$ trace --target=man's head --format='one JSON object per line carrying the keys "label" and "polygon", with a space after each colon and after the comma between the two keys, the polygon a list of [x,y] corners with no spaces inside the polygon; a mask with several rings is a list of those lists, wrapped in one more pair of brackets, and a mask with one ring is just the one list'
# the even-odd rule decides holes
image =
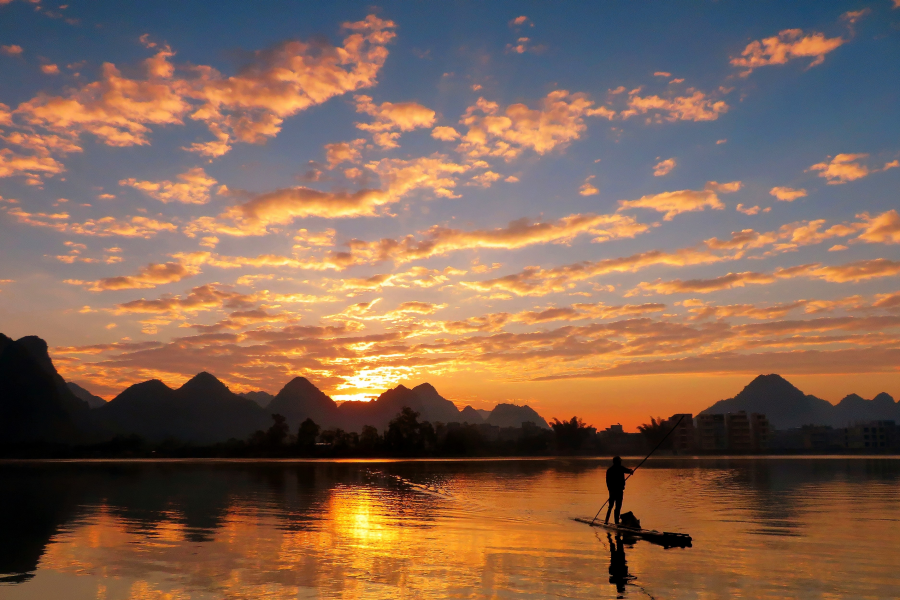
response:
{"label": "man's head", "polygon": [[614,458],[613,456],[613,464],[616,466],[620,466],[621,464],[621,459],[619,456],[615,456]]}

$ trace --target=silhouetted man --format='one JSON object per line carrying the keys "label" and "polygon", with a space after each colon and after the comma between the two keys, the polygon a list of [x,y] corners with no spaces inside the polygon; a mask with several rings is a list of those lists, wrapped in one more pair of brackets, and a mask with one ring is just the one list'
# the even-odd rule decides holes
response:
{"label": "silhouetted man", "polygon": [[609,571],[609,582],[615,585],[620,599],[626,590],[626,585],[635,578],[629,574],[622,537],[617,535],[614,542],[611,534],[607,533],[611,553]]}
{"label": "silhouetted man", "polygon": [[609,494],[609,506],[606,517],[605,523],[608,524],[611,512],[614,510],[614,516],[616,525],[620,524],[619,523],[625,485],[625,474],[632,474],[633,470],[623,467],[619,456],[613,457],[613,465],[606,471],[606,481]]}

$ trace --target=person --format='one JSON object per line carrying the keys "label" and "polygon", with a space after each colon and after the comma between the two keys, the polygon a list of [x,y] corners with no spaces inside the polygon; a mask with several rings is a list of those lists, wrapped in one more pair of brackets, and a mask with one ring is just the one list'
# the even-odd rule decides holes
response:
{"label": "person", "polygon": [[621,510],[625,485],[625,474],[633,474],[633,470],[627,468],[622,466],[620,457],[616,455],[613,459],[613,465],[607,469],[606,476],[606,481],[609,494],[609,506],[606,517],[605,524],[609,524],[610,514],[614,510],[615,525],[619,524]]}
{"label": "person", "polygon": [[614,541],[610,533],[607,534],[610,550],[609,583],[614,584],[618,594],[617,598],[623,598],[626,591],[626,585],[636,578],[629,574],[622,536],[617,534]]}

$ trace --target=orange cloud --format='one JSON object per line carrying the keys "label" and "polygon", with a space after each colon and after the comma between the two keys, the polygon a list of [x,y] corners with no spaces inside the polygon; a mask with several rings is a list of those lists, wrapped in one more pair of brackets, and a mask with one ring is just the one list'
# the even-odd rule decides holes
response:
{"label": "orange cloud", "polygon": [[868,167],[858,162],[860,160],[868,157],[868,154],[838,154],[828,162],[817,163],[811,166],[808,170],[820,171],[819,176],[827,179],[829,185],[842,184],[862,178],[866,176],[870,173]]}
{"label": "orange cloud", "polygon": [[638,304],[629,304],[617,306],[608,306],[601,302],[596,304],[582,303],[577,303],[567,307],[555,307],[532,311],[524,311],[510,316],[510,322],[519,322],[531,325],[555,321],[574,321],[588,319],[603,319],[638,316],[654,313],[661,312],[667,307],[663,304],[655,303]]}
{"label": "orange cloud", "polygon": [[4,45],[0,46],[0,52],[1,52],[10,56],[15,56],[20,55],[24,52],[21,46],[13,44],[14,45]]}
{"label": "orange cloud", "polygon": [[688,121],[709,121],[718,119],[719,115],[727,112],[729,107],[724,101],[710,99],[707,95],[700,91],[689,89],[687,96],[673,96],[666,98],[655,95],[643,97],[639,96],[640,88],[628,92],[628,108],[620,113],[623,119],[652,112],[656,114],[652,117],[656,122],[681,120]]}
{"label": "orange cloud", "polygon": [[51,75],[56,75],[60,74],[60,70],[57,64],[45,64],[40,67],[40,69],[44,74]]}
{"label": "orange cloud", "polygon": [[587,177],[582,185],[579,189],[579,194],[583,196],[588,196],[595,195],[599,194],[599,189],[590,182],[597,176],[592,175]]}
{"label": "orange cloud", "polygon": [[603,116],[582,93],[571,94],[565,90],[552,91],[541,101],[539,109],[530,109],[524,104],[511,104],[502,113],[498,104],[479,98],[475,105],[469,107],[459,122],[468,127],[467,133],[462,136],[458,150],[473,158],[485,156],[495,156],[511,160],[528,148],[542,155],[577,139],[586,128],[583,117],[598,115]]}
{"label": "orange cloud", "polygon": [[58,174],[65,171],[64,165],[50,156],[20,155],[7,148],[0,149],[0,178],[15,176],[25,176],[32,182],[39,184],[41,176]]}
{"label": "orange cloud", "polygon": [[127,314],[169,314],[175,316],[190,313],[194,313],[220,307],[233,308],[244,308],[250,306],[254,300],[253,296],[238,293],[221,287],[217,284],[208,284],[195,287],[184,297],[180,296],[165,295],[157,299],[150,300],[140,299],[116,305],[113,313],[118,315]]}
{"label": "orange cloud", "polygon": [[659,265],[682,266],[713,263],[730,259],[711,252],[690,248],[685,248],[670,253],[656,250],[621,258],[607,259],[594,262],[585,261],[548,269],[542,269],[538,267],[527,267],[518,273],[480,282],[460,282],[463,286],[480,292],[501,291],[509,292],[521,296],[542,296],[550,293],[566,291],[574,287],[576,283],[602,275],[618,272],[635,272],[647,267]]}
{"label": "orange cloud", "polygon": [[655,177],[664,176],[671,172],[675,168],[676,164],[676,160],[673,158],[663,160],[656,164],[653,168],[653,173]]}
{"label": "orange cloud", "polygon": [[431,135],[434,138],[443,141],[453,141],[460,138],[460,135],[458,131],[452,127],[444,126],[440,126],[433,129]]}
{"label": "orange cloud", "polygon": [[823,33],[815,33],[804,35],[802,29],[788,29],[782,31],[776,36],[754,41],[747,45],[739,57],[733,57],[729,63],[734,66],[747,68],[740,75],[747,76],[755,69],[763,66],[784,64],[793,59],[800,58],[814,58],[808,67],[817,66],[823,62],[826,54],[831,52],[839,47],[847,41],[841,37],[831,38],[826,38]]}
{"label": "orange cloud", "polygon": [[338,165],[344,162],[349,162],[355,164],[361,161],[360,149],[365,145],[365,139],[359,139],[349,142],[341,142],[325,145],[326,155],[326,160],[329,165],[329,169],[333,169]]}
{"label": "orange cloud", "polygon": [[860,240],[871,243],[882,243],[891,244],[900,243],[900,214],[895,210],[891,210],[874,217],[870,217],[866,212],[858,216],[865,221],[865,228],[858,238]]}
{"label": "orange cloud", "polygon": [[174,182],[166,180],[158,182],[141,181],[131,178],[119,181],[119,185],[133,187],[164,203],[173,202],[179,202],[187,204],[203,204],[208,202],[210,198],[209,192],[211,187],[218,183],[215,179],[206,174],[203,168],[195,167],[177,176],[182,182]]}
{"label": "orange cloud", "polygon": [[635,208],[645,208],[665,213],[664,220],[669,221],[679,214],[686,212],[702,211],[708,208],[719,210],[724,209],[724,205],[717,196],[716,191],[720,191],[726,193],[736,191],[740,186],[740,182],[732,182],[728,184],[718,184],[714,182],[709,182],[706,189],[698,191],[690,190],[682,190],[645,196],[635,200],[619,200],[619,211]]}
{"label": "orange cloud", "polygon": [[169,262],[161,264],[151,263],[139,269],[137,274],[104,278],[91,283],[90,291],[104,291],[153,288],[157,286],[180,281],[188,277],[198,274],[200,270],[198,266],[191,264],[184,264],[180,262]]}
{"label": "orange cloud", "polygon": [[807,196],[807,191],[804,189],[795,189],[788,187],[773,187],[769,193],[780,201],[791,202],[796,199]]}
{"label": "orange cloud", "polygon": [[411,131],[417,128],[431,127],[434,123],[435,111],[414,102],[397,103],[385,102],[379,105],[373,104],[371,96],[359,95],[354,98],[357,104],[356,108],[357,112],[372,115],[376,120],[372,123],[356,123],[357,128],[372,133],[375,143],[384,148],[398,148],[396,141],[399,137],[401,132]]}
{"label": "orange cloud", "polygon": [[61,232],[87,236],[108,237],[112,236],[150,238],[163,231],[177,232],[178,227],[171,223],[165,222],[142,216],[136,216],[120,220],[113,217],[104,217],[97,219],[89,219],[81,223],[72,223],[68,221],[69,213],[27,213],[16,206],[7,210],[8,214],[16,218],[18,222],[32,226],[50,228]]}

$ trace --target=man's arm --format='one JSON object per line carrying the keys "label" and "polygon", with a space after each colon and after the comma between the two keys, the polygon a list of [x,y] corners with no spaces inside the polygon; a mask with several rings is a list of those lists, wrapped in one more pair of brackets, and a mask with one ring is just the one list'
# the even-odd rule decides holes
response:
{"label": "man's arm", "polygon": [[625,472],[629,474],[633,474],[634,471],[632,469],[624,468],[623,467],[624,472]]}

